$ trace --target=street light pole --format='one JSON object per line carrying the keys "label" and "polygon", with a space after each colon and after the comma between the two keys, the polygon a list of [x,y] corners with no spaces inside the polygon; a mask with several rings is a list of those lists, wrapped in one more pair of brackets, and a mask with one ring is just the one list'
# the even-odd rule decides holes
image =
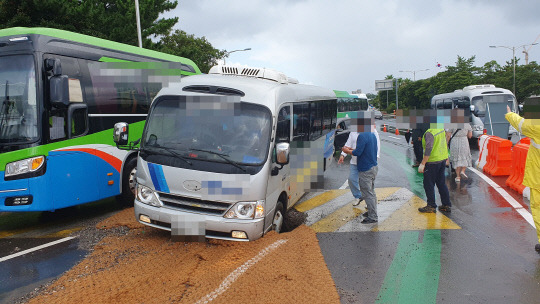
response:
{"label": "street light pole", "polygon": [[139,4],[138,0],[135,0],[136,17],[137,29],[138,39],[139,47],[142,48],[142,43],[141,30],[140,17],[139,8]]}
{"label": "street light pole", "polygon": [[250,48],[246,48],[244,49],[235,50],[227,52],[226,51],[224,58],[223,56],[224,64],[225,66],[226,62],[225,58],[230,54],[234,52],[244,51],[248,51],[252,49]]}
{"label": "street light pole", "polygon": [[[513,54],[512,60],[513,66],[513,92],[514,96],[516,95],[515,82],[515,52],[516,46],[492,46],[494,45],[488,47],[493,48],[506,48],[512,50]],[[527,44],[519,46],[518,48],[521,47],[531,46],[536,44],[538,43],[535,43],[531,44]]]}
{"label": "street light pole", "polygon": [[408,71],[401,70],[398,72],[409,72],[413,73],[413,81],[415,81],[415,76],[416,72],[427,71],[430,69],[423,69],[421,70],[416,70],[410,71],[406,70]]}

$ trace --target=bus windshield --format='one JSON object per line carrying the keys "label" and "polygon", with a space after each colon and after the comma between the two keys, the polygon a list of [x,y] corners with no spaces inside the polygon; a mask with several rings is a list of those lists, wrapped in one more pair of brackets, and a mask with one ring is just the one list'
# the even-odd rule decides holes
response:
{"label": "bus windshield", "polygon": [[514,97],[510,94],[499,94],[497,95],[487,95],[477,96],[473,97],[471,103],[475,108],[476,115],[482,117],[480,116],[485,116],[486,106],[487,103],[502,103],[506,102],[510,104],[511,108],[514,101]]}
{"label": "bus windshield", "polygon": [[167,99],[158,100],[148,116],[142,149],[165,148],[181,158],[245,165],[260,165],[266,160],[270,140],[271,126],[271,112],[265,107],[258,105],[242,102],[232,103],[216,102],[214,98],[204,97],[192,102],[188,99],[175,100]]}
{"label": "bus windshield", "polygon": [[38,138],[36,80],[33,56],[29,55],[0,56],[0,59],[0,92],[0,143],[22,143],[35,141]]}

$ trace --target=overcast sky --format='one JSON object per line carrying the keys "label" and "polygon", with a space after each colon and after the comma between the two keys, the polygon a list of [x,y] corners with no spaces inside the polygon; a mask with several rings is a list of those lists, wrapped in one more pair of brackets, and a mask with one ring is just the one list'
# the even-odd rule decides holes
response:
{"label": "overcast sky", "polygon": [[[449,65],[455,65],[458,55],[467,58],[476,55],[475,66],[481,66],[492,59],[503,65],[512,59],[512,50],[503,48],[489,49],[490,45],[516,47],[515,52],[520,64],[525,63],[522,45],[533,43],[540,34],[540,0],[427,0],[409,1],[387,0],[219,0],[180,0],[177,8],[164,16],[174,15],[179,17],[179,23],[174,27],[199,37],[204,36],[216,48],[229,51],[248,48],[253,50],[233,53],[226,60],[227,64],[272,68],[297,79],[302,83],[312,84],[334,89],[350,91],[360,89],[365,93],[375,93],[374,81],[383,79],[388,75],[413,79],[413,73],[400,71],[430,70],[416,72],[416,79],[431,77]],[[529,61],[540,62],[540,43],[529,49]],[[443,65],[442,69],[436,67],[437,63]]]}

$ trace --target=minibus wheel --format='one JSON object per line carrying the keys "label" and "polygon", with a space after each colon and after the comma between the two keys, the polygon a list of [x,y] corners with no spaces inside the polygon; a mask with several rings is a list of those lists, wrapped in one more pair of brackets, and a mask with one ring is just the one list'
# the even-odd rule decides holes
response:
{"label": "minibus wheel", "polygon": [[278,233],[280,233],[284,231],[285,223],[284,208],[282,202],[278,202],[276,206],[275,214],[274,215],[272,225],[272,229]]}
{"label": "minibus wheel", "polygon": [[135,196],[136,175],[137,167],[136,169],[137,163],[137,158],[133,157],[127,161],[124,167],[122,178],[122,192],[121,197],[122,203],[130,206],[134,204]]}

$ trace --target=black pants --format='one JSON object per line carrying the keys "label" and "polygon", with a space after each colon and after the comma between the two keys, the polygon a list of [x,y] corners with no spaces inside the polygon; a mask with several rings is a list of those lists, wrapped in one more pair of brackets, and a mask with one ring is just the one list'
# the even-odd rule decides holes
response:
{"label": "black pants", "polygon": [[423,155],[423,151],[422,142],[417,140],[417,137],[415,140],[413,137],[413,148],[416,160],[416,162],[420,163],[422,161]]}
{"label": "black pants", "polygon": [[424,178],[423,183],[426,194],[427,199],[427,203],[429,206],[436,207],[435,198],[435,185],[437,186],[441,199],[442,205],[447,206],[451,206],[449,195],[449,191],[446,185],[445,180],[445,175],[446,161],[434,163],[426,163],[424,171]]}

